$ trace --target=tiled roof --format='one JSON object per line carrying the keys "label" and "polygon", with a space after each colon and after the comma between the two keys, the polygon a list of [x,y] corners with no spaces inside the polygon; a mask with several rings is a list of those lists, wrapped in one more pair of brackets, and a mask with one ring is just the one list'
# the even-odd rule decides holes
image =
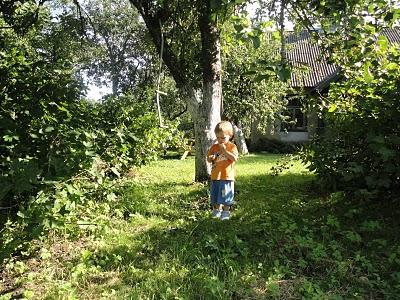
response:
{"label": "tiled roof", "polygon": [[[290,85],[293,87],[299,87],[315,89],[319,89],[325,87],[331,80],[335,78],[340,68],[334,64],[328,64],[326,57],[322,53],[321,49],[312,38],[308,32],[306,31],[298,33],[289,32],[286,39],[287,47],[287,58],[297,71],[292,72],[291,76]],[[400,28],[394,29],[386,29],[382,31],[383,35],[387,37],[390,43],[398,43],[400,46]]]}
{"label": "tiled roof", "polygon": [[328,64],[326,59],[322,56],[322,52],[320,48],[312,38],[308,32],[304,31],[299,33],[289,33],[286,40],[287,50],[287,58],[294,68],[294,70],[291,75],[290,84],[293,87],[316,88],[331,80],[331,79],[335,77],[339,70],[338,66],[333,64]]}
{"label": "tiled roof", "polygon": [[390,43],[396,43],[400,45],[400,28],[396,28],[390,29],[392,28],[387,28],[383,30],[382,34],[385,36],[386,36]]}

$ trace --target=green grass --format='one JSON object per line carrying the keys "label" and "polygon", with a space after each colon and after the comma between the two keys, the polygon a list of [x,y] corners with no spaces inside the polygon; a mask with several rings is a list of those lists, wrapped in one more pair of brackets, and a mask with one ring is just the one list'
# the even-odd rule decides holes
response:
{"label": "green grass", "polygon": [[[275,177],[271,169],[282,156],[276,155],[250,155],[239,160],[237,165],[236,204],[231,220],[223,222],[210,218],[207,185],[193,182],[194,162],[192,156],[185,160],[161,160],[141,169],[138,176],[130,180],[119,197],[119,202],[113,204],[108,212],[108,221],[96,229],[83,231],[78,239],[63,239],[55,235],[33,246],[34,251],[29,259],[8,261],[4,272],[9,278],[17,280],[17,287],[26,298],[41,299],[307,299],[397,299],[400,294],[400,256],[398,208],[381,204],[356,203],[347,200],[339,193],[321,197],[312,187],[313,177],[299,161]],[[3,292],[1,299],[11,299],[11,291]]]}

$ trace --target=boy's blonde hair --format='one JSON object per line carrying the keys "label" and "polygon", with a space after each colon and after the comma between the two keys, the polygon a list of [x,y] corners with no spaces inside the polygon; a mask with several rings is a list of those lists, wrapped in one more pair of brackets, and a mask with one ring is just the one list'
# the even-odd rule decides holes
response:
{"label": "boy's blonde hair", "polygon": [[216,125],[215,130],[214,129],[215,134],[222,132],[222,133],[227,134],[231,137],[233,137],[233,128],[232,124],[228,121],[221,121]]}

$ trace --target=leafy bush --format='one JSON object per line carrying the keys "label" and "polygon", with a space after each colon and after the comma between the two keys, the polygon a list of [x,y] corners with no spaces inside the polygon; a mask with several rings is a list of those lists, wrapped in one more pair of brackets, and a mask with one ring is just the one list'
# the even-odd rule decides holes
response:
{"label": "leafy bush", "polygon": [[41,18],[34,28],[26,28],[27,33],[23,37],[12,30],[0,16],[0,24],[2,28],[0,32],[0,102],[1,106],[0,117],[0,206],[18,209],[21,204],[26,204],[30,196],[35,197],[39,190],[48,188],[48,181],[66,179],[81,171],[91,168],[94,158],[98,158],[107,166],[105,175],[118,176],[133,166],[142,165],[155,158],[170,145],[176,145],[184,141],[177,128],[177,123],[168,123],[166,128],[159,128],[157,117],[146,99],[137,99],[131,95],[108,99],[101,103],[91,103],[81,98],[83,86],[79,78],[75,76],[73,51],[59,51],[59,40],[45,40],[43,32],[51,33],[53,29],[46,18]]}
{"label": "leafy bush", "polygon": [[[155,113],[146,111],[143,105],[132,103],[133,97],[128,96],[118,99],[113,99],[104,104],[89,104],[80,106],[85,116],[92,116],[92,120],[86,124],[87,129],[75,128],[66,124],[53,124],[55,135],[51,136],[51,141],[58,140],[47,150],[47,160],[42,161],[47,170],[17,157],[10,164],[10,168],[25,168],[26,174],[10,173],[2,177],[4,183],[8,179],[9,189],[8,194],[3,194],[5,200],[19,208],[15,221],[9,220],[1,234],[0,248],[5,256],[22,250],[31,238],[37,237],[50,230],[60,230],[71,235],[79,233],[78,228],[87,224],[106,224],[111,211],[116,214],[118,209],[111,209],[117,197],[120,176],[133,166],[139,166],[157,158],[165,148],[183,141],[182,135],[176,129],[177,124],[170,124],[165,128],[159,128]],[[30,189],[22,194],[19,174],[22,180],[30,180],[29,183],[35,190]],[[104,220],[92,220],[94,210],[103,212]],[[51,169],[55,174],[49,174]],[[20,165],[14,166],[17,161]],[[40,160],[35,158],[36,163]]]}
{"label": "leafy bush", "polygon": [[79,81],[73,75],[72,66],[66,61],[48,61],[46,57],[32,47],[30,41],[35,38],[28,36],[22,37],[18,36],[10,30],[1,30],[2,43],[0,47],[0,101],[1,105],[0,122],[0,137],[2,141],[0,145],[0,183],[1,187],[0,200],[8,194],[20,195],[14,201],[18,202],[18,198],[29,194],[39,182],[40,178],[49,172],[50,162],[50,155],[59,142],[58,125],[70,128],[73,120],[70,111],[81,104],[77,101],[81,88]]}
{"label": "leafy bush", "polygon": [[400,113],[397,102],[399,96],[400,76],[400,55],[399,48],[395,46],[390,46],[386,37],[380,35],[376,40],[373,35],[369,35],[361,44],[359,49],[355,48],[346,54],[350,64],[344,66],[345,81],[332,86],[329,97],[330,105],[324,108],[324,115],[328,127],[324,135],[314,140],[303,157],[306,162],[310,162],[310,169],[316,172],[323,186],[333,189],[341,189],[367,197],[376,197],[381,194],[387,197],[397,196],[397,192],[400,187],[400,128],[395,120],[400,119]]}
{"label": "leafy bush", "polygon": [[165,126],[161,128],[158,124],[158,120],[155,111],[149,111],[149,105],[141,102],[132,95],[127,95],[117,98],[109,98],[103,104],[99,105],[100,113],[100,119],[98,124],[101,135],[97,144],[98,149],[97,152],[103,160],[119,166],[125,170],[133,165],[139,166],[157,158],[164,151],[171,147],[179,147],[184,144],[183,134],[177,129],[180,122],[176,121],[172,122],[165,121]]}

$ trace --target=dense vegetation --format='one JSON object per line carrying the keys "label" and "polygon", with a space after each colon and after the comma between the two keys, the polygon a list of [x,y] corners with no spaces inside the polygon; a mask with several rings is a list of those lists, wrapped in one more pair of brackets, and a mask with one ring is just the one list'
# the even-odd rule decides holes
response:
{"label": "dense vegetation", "polygon": [[[115,97],[109,97],[101,103],[93,103],[82,98],[83,84],[75,70],[74,62],[77,58],[73,52],[64,51],[59,39],[59,23],[53,24],[45,10],[41,10],[35,26],[24,28],[27,31],[22,33],[8,23],[6,18],[2,18],[0,62],[0,100],[1,104],[0,125],[1,141],[0,148],[0,188],[1,226],[7,220],[6,216],[12,219],[16,212],[24,221],[16,225],[21,234],[15,240],[9,241],[2,239],[2,245],[17,250],[32,232],[35,236],[42,234],[43,230],[57,226],[65,221],[65,215],[72,215],[79,205],[84,205],[78,201],[92,195],[91,201],[108,199],[107,184],[103,184],[128,172],[131,167],[143,165],[163,153],[168,147],[179,146],[183,141],[183,137],[176,129],[177,122],[167,122],[168,127],[159,128],[156,112],[152,108],[152,98],[145,93],[140,97],[128,94]],[[34,7],[26,5],[16,9],[24,16],[34,12]],[[65,46],[69,40],[65,38]]]}
{"label": "dense vegetation", "polygon": [[[318,103],[327,126],[325,134],[314,140],[304,157],[311,165],[311,170],[315,170],[325,190],[343,190],[354,196],[370,199],[397,199],[400,186],[400,153],[399,126],[396,121],[399,117],[400,112],[398,104],[400,80],[400,41],[399,36],[400,28],[395,26],[391,29],[394,24],[398,25],[399,9],[390,10],[382,1],[370,5],[367,10],[366,6],[354,7],[355,13],[364,8],[381,22],[353,18],[345,29],[345,33],[340,31],[327,34],[325,38],[327,48],[331,53],[332,60],[340,66],[341,77],[339,82],[331,85],[329,95]],[[347,40],[343,44],[343,36]]]}

